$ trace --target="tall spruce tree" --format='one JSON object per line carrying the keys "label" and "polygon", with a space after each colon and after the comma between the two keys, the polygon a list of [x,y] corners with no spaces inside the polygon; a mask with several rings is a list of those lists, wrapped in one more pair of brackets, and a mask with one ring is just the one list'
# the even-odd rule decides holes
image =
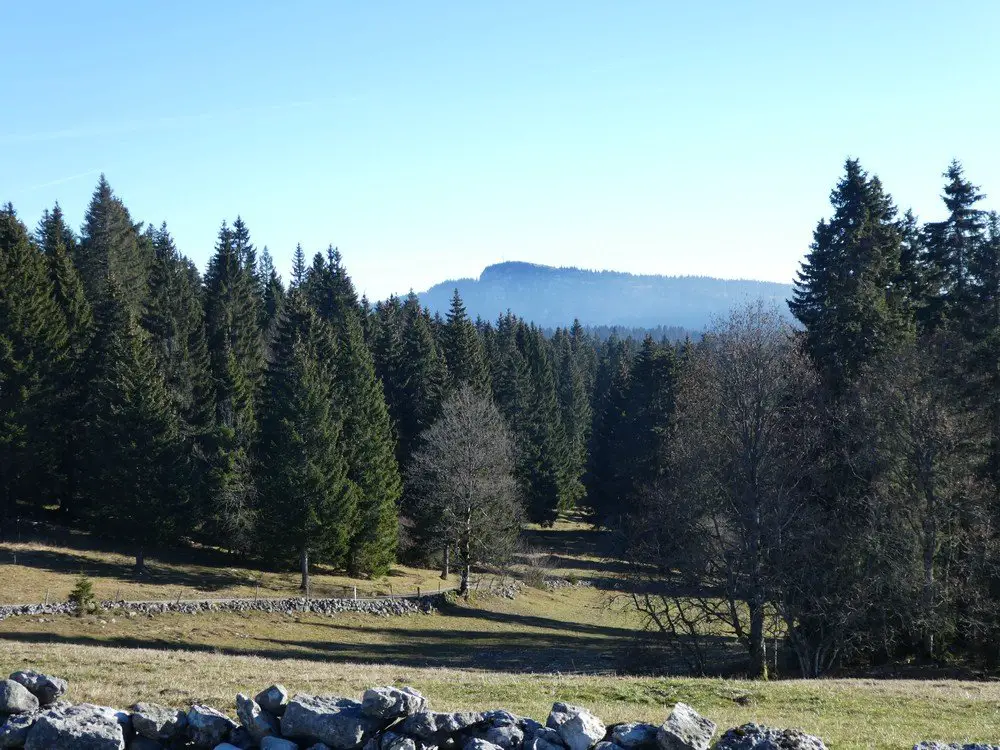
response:
{"label": "tall spruce tree", "polygon": [[892,288],[900,273],[901,234],[894,205],[878,179],[864,171],[857,160],[849,159],[845,165],[845,174],[831,194],[834,217],[819,222],[808,255],[801,268],[789,306],[793,314],[806,328],[806,348],[834,389],[841,389],[861,372],[862,368],[882,353],[891,350],[911,334],[912,322],[906,301]]}
{"label": "tall spruce tree", "polygon": [[54,475],[60,452],[55,440],[61,428],[57,421],[59,410],[54,408],[69,349],[65,323],[55,302],[44,256],[32,242],[26,228],[18,219],[11,204],[0,208],[0,316],[0,528],[0,535],[6,536],[19,499],[39,504],[48,492],[58,491]]}
{"label": "tall spruce tree", "polygon": [[350,548],[351,533],[357,522],[357,500],[353,483],[349,480],[343,433],[343,423],[336,394],[336,374],[332,365],[336,358],[334,335],[309,306],[302,292],[295,289],[289,297],[277,325],[267,371],[258,450],[259,485],[261,489],[261,538],[274,560],[285,564],[298,557],[302,590],[309,592],[310,563],[320,561],[337,567],[346,564]]}
{"label": "tall spruce tree", "polygon": [[317,253],[302,289],[314,310],[328,323],[336,340],[337,408],[343,419],[342,439],[347,465],[348,480],[352,483],[357,505],[357,522],[350,532],[347,566],[350,573],[373,576],[386,574],[395,559],[397,532],[397,506],[403,489],[396,459],[394,437],[381,383],[376,376],[373,358],[364,338],[361,323],[361,312],[355,290],[338,250],[330,246],[325,258]]}
{"label": "tall spruce tree", "polygon": [[74,256],[89,300],[94,309],[104,309],[104,303],[110,294],[109,285],[113,279],[132,315],[140,314],[147,290],[147,282],[151,257],[148,248],[140,241],[138,225],[134,223],[126,207],[113,192],[103,173],[86,212],[79,248]]}
{"label": "tall spruce tree", "polygon": [[615,463],[620,453],[628,419],[627,407],[633,358],[632,341],[612,338],[604,346],[595,378],[593,425],[590,439],[586,480],[588,504],[592,510],[594,522],[598,524],[609,524],[622,508],[622,501],[628,488],[623,486]]}
{"label": "tall spruce tree", "polygon": [[450,307],[442,333],[443,349],[448,371],[449,387],[453,390],[458,390],[466,383],[479,393],[488,395],[490,391],[490,380],[482,344],[475,327],[469,319],[464,305],[457,289],[453,293]]}
{"label": "tall spruce tree", "polygon": [[263,345],[259,323],[260,301],[257,295],[258,287],[251,268],[235,246],[232,230],[223,222],[214,254],[209,263],[205,279],[206,332],[211,370],[214,384],[215,436],[212,454],[211,484],[213,491],[208,494],[215,507],[206,510],[214,534],[225,540],[225,546],[236,551],[246,551],[253,535],[254,489],[250,453],[256,428],[255,397],[262,371]]}
{"label": "tall spruce tree", "polygon": [[55,377],[55,388],[50,405],[52,416],[52,433],[57,452],[54,470],[59,486],[56,492],[60,510],[64,513],[70,513],[77,494],[81,465],[79,446],[84,441],[82,416],[86,397],[85,356],[94,334],[93,312],[86,298],[82,282],[71,258],[75,253],[76,241],[72,231],[64,221],[60,207],[57,203],[52,211],[45,212],[36,232],[36,240],[45,254],[53,297],[64,321],[68,346],[67,355]]}
{"label": "tall spruce tree", "polygon": [[87,480],[91,528],[132,544],[135,551],[135,572],[144,573],[146,551],[150,546],[174,540],[181,521],[190,515],[183,501],[186,491],[177,485],[184,475],[181,439],[176,413],[148,343],[148,336],[133,317],[113,277],[108,288],[108,294],[98,315],[100,326],[95,340],[96,376],[90,388],[87,410],[88,422],[89,469]]}
{"label": "tall spruce tree", "polygon": [[930,327],[934,329],[952,323],[961,328],[966,325],[971,314],[971,264],[985,238],[986,212],[975,207],[985,196],[979,192],[979,188],[965,178],[962,166],[957,160],[953,160],[943,176],[948,180],[942,197],[950,215],[945,220],[926,224],[925,229],[929,274],[932,291],[929,302],[928,316]]}

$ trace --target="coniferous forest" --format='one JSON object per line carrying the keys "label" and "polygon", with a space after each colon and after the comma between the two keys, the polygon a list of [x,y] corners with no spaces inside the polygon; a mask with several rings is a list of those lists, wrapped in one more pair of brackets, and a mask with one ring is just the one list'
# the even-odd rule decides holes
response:
{"label": "coniferous forest", "polygon": [[374,302],[358,296],[338,249],[296,250],[286,279],[240,217],[222,223],[207,268],[199,269],[177,249],[166,224],[144,224],[102,176],[79,228],[54,205],[32,228],[9,203],[0,210],[0,534],[9,535],[16,517],[45,518],[129,545],[141,574],[146,551],[167,545],[206,544],[284,570],[320,564],[360,576],[381,576],[399,559],[438,563],[447,546],[420,508],[420,485],[409,482],[411,463],[449,396],[468,387],[494,404],[513,439],[513,473],[527,520],[545,525],[574,508],[614,532],[636,606],[683,649],[697,671],[712,670],[703,642],[722,621],[738,635],[756,675],[767,675],[777,632],[790,645],[802,674],[814,676],[840,666],[949,655],[994,667],[1000,656],[1000,219],[956,161],[944,172],[941,214],[928,222],[898,208],[878,178],[850,159],[832,191],[830,215],[818,222],[789,303],[794,320],[765,305],[745,305],[698,340],[607,337],[580,326],[546,331],[511,311],[495,320],[470,320],[457,291],[447,316],[431,315],[414,294]]}

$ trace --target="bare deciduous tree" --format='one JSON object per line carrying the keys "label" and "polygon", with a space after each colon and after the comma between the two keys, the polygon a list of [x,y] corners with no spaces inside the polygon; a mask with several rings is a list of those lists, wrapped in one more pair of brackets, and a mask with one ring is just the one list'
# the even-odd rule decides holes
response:
{"label": "bare deciduous tree", "polygon": [[[814,421],[812,390],[815,379],[792,334],[775,309],[759,303],[738,308],[697,347],[684,368],[678,386],[675,429],[670,440],[670,484],[652,490],[627,532],[634,571],[645,580],[645,590],[635,602],[661,630],[694,634],[722,626],[734,633],[748,651],[752,676],[768,676],[766,640],[769,615],[776,617],[780,571],[777,561],[788,533],[803,509],[803,489],[812,466]],[[703,652],[697,638],[689,639],[695,664],[703,664]],[[660,579],[658,591],[651,576]]]}
{"label": "bare deciduous tree", "polygon": [[448,398],[443,405],[441,417],[422,434],[419,447],[411,462],[408,478],[419,515],[429,520],[435,537],[443,545],[452,544],[461,572],[460,594],[467,595],[471,570],[477,564],[502,562],[514,551],[523,516],[515,478],[512,440],[499,412],[491,400],[483,397],[466,385]]}

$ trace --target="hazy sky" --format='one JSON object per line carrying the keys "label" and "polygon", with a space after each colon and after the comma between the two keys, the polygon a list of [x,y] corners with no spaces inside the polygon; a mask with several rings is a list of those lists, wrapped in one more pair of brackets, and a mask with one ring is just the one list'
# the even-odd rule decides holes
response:
{"label": "hazy sky", "polygon": [[941,172],[955,156],[988,194],[1000,192],[1000,1],[727,2],[499,0],[311,2],[98,2],[3,2],[4,114],[0,121],[0,201],[11,200],[29,226],[57,199],[77,227],[101,170],[138,220],[167,222],[182,251],[205,267],[221,221],[242,214],[258,246],[268,245],[285,277],[296,241],[311,252],[338,244],[360,289],[377,298],[459,276],[476,276],[484,266],[504,259],[665,274],[700,274],[788,281],[793,277],[848,154],[881,176],[898,203],[928,220],[940,215]]}

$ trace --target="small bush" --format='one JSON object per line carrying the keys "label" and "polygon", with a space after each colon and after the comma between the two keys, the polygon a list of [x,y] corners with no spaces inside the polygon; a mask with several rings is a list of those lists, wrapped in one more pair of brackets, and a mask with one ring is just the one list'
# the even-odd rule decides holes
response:
{"label": "small bush", "polygon": [[69,601],[77,606],[77,615],[82,617],[85,614],[92,612],[96,607],[96,601],[93,591],[93,585],[91,581],[85,573],[81,572],[74,587],[69,595]]}

